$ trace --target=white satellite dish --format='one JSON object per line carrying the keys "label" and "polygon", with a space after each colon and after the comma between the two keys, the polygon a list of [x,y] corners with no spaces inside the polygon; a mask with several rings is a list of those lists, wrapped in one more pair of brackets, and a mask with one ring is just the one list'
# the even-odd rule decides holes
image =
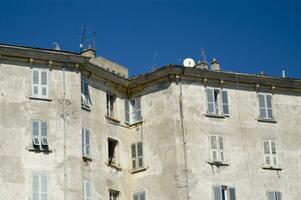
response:
{"label": "white satellite dish", "polygon": [[191,58],[187,58],[183,61],[183,65],[186,67],[194,67],[195,65],[195,61]]}

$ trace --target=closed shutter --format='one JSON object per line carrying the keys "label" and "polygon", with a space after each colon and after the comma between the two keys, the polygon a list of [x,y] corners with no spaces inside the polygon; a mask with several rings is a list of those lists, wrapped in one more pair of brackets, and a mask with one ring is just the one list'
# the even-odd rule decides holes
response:
{"label": "closed shutter", "polygon": [[46,71],[41,71],[41,94],[43,97],[47,97],[48,95],[48,72]]}
{"label": "closed shutter", "polygon": [[139,168],[143,167],[143,149],[142,142],[138,142],[137,145],[138,160],[138,167],[141,167]]}
{"label": "closed shutter", "polygon": [[85,153],[85,130],[86,129],[82,128],[82,154],[84,157]]}
{"label": "closed shutter", "polygon": [[219,151],[219,156],[220,156],[219,160],[222,162],[226,161],[225,160],[224,149],[224,138],[221,136],[218,137]]}
{"label": "closed shutter", "polygon": [[32,177],[32,200],[39,200],[39,175],[37,174],[33,174]]}
{"label": "closed shutter", "polygon": [[229,192],[230,200],[236,200],[235,188],[230,187],[229,190]]}
{"label": "closed shutter", "polygon": [[36,120],[32,121],[32,134],[33,146],[40,146],[40,125],[39,121],[34,121]]}
{"label": "closed shutter", "polygon": [[275,192],[276,200],[282,200],[282,194],[279,192]]}
{"label": "closed shutter", "polygon": [[268,196],[268,200],[277,200],[276,197],[275,192],[268,192],[267,195]]}
{"label": "closed shutter", "polygon": [[135,169],[137,168],[137,163],[136,165],[137,161],[136,146],[136,144],[132,144],[131,146],[132,158],[132,168]]}
{"label": "closed shutter", "polygon": [[140,199],[138,200],[146,200],[146,196],[145,192],[141,192],[140,195]]}
{"label": "closed shutter", "polygon": [[218,160],[218,156],[217,141],[217,137],[215,136],[210,136],[210,140],[211,154],[212,161],[216,161]]}
{"label": "closed shutter", "polygon": [[272,160],[274,166],[277,166],[278,162],[277,161],[277,157],[276,146],[276,142],[274,141],[270,141],[271,145],[270,144],[271,148],[271,152]]}
{"label": "closed shutter", "polygon": [[32,70],[32,95],[34,96],[38,96],[39,94],[39,87],[40,83],[39,79],[40,81],[39,75],[40,75],[38,70]]}
{"label": "closed shutter", "polygon": [[222,194],[221,187],[219,186],[213,186],[213,200],[222,200]]}
{"label": "closed shutter", "polygon": [[229,111],[228,98],[228,92],[226,91],[222,91],[222,101],[223,111],[223,115],[229,115]]}
{"label": "closed shutter", "polygon": [[92,183],[89,181],[85,181],[84,179],[83,184],[83,199],[86,200],[91,200],[92,198]]}
{"label": "closed shutter", "polygon": [[259,94],[258,97],[259,101],[260,117],[261,118],[265,119],[266,118],[267,118],[266,112],[265,97],[263,94]]}
{"label": "closed shutter", "polygon": [[85,129],[85,149],[86,147],[85,151],[86,155],[90,155],[91,154],[90,149],[90,130],[89,129]]}
{"label": "closed shutter", "polygon": [[41,200],[47,200],[48,186],[48,180],[47,175],[40,174],[42,175],[40,175],[41,183]]}
{"label": "closed shutter", "polygon": [[264,147],[265,161],[266,164],[269,165],[271,164],[270,151],[270,142],[268,141],[264,141]]}
{"label": "closed shutter", "polygon": [[267,114],[267,118],[272,119],[273,119],[272,106],[272,96],[270,95],[266,95],[266,104]]}
{"label": "closed shutter", "polygon": [[135,97],[136,104],[135,105],[135,109],[136,121],[140,121],[142,119],[141,110],[141,97],[137,97],[136,99]]}
{"label": "closed shutter", "polygon": [[129,106],[129,102],[126,98],[124,102],[125,102],[125,122],[130,123],[130,115]]}
{"label": "closed shutter", "polygon": [[210,114],[216,114],[215,106],[214,95],[213,89],[208,89],[207,87],[206,91],[207,97],[208,110],[206,111]]}

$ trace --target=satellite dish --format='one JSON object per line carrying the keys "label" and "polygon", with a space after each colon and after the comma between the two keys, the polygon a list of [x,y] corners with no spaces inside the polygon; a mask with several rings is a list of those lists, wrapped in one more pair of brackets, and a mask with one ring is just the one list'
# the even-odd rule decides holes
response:
{"label": "satellite dish", "polygon": [[191,58],[187,58],[183,61],[183,65],[186,67],[194,67],[195,65],[195,63],[193,59]]}

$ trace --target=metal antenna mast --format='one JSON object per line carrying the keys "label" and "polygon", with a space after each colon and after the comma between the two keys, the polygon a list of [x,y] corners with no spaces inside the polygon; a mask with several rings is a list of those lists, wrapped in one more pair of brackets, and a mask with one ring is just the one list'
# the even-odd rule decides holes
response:
{"label": "metal antenna mast", "polygon": [[86,28],[84,25],[83,29],[81,41],[80,46],[80,52],[84,51],[83,50],[84,43],[86,35]]}

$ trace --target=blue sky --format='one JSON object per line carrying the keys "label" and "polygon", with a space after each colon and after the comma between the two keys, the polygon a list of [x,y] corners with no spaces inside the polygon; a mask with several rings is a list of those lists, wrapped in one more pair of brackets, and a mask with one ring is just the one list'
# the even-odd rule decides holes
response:
{"label": "blue sky", "polygon": [[288,77],[301,78],[301,16],[300,12],[301,3],[292,0],[282,1],[267,1],[201,0],[97,0],[93,1],[35,0],[0,0],[0,43],[5,43],[46,48],[51,48],[56,40],[63,50],[74,51],[79,51],[79,46],[82,27],[86,26],[90,32],[96,32],[97,54],[108,58],[129,68],[132,76],[150,71],[155,67],[161,67],[168,64],[182,64],[181,59],[189,57],[199,61],[201,49],[205,49],[208,62],[215,56],[220,62],[223,70],[250,73],[258,73],[262,70],[269,75],[280,76],[281,70],[285,69]]}

